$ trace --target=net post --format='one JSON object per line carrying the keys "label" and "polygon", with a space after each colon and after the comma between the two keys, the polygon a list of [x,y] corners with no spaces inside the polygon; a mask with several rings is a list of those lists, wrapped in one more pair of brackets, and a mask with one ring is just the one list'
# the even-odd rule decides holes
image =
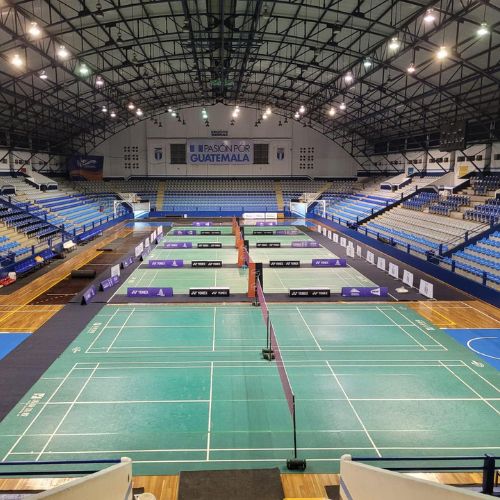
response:
{"label": "net post", "polygon": [[287,470],[297,470],[304,471],[306,468],[306,459],[298,459],[297,444],[297,435],[296,418],[296,414],[295,395],[292,395],[292,404],[293,412],[292,410],[293,433],[293,437],[294,457],[287,460]]}
{"label": "net post", "polygon": [[262,354],[263,358],[269,361],[273,361],[275,358],[274,352],[272,348],[271,341],[271,323],[269,315],[267,317],[266,325],[267,335],[266,344],[266,348],[262,350]]}

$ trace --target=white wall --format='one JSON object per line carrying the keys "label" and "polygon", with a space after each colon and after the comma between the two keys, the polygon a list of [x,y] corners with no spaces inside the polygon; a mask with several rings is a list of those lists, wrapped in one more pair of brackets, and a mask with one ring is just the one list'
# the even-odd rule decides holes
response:
{"label": "white wall", "polygon": [[427,163],[427,156],[425,151],[412,151],[406,153],[405,170],[407,174],[409,170],[413,169],[414,173],[420,171],[424,171],[426,167]]}
{"label": "white wall", "polygon": [[19,151],[13,150],[9,155],[7,149],[0,149],[0,173],[7,173],[17,172],[22,169],[22,171],[28,174],[33,170],[37,171],[43,168],[47,171],[48,170],[43,165],[47,163],[51,172],[64,173],[66,170],[64,157],[55,156],[49,158],[49,153],[31,153],[27,151]]}
{"label": "white wall", "polygon": [[[445,174],[447,172],[453,169],[454,164],[455,160],[455,152],[444,152],[437,149],[432,149],[428,151],[427,159],[427,163],[426,172],[430,174],[435,173]],[[437,160],[441,160],[438,164]]]}
{"label": "white wall", "polygon": [[492,144],[491,157],[491,161],[490,170],[494,172],[500,172],[500,143],[494,143]]}
{"label": "white wall", "polygon": [[[473,171],[477,172],[477,168],[484,170],[485,166],[489,164],[491,157],[491,146],[483,144],[477,144],[479,145],[474,145],[462,151],[456,151],[455,155],[456,161],[455,163],[457,172],[462,176],[469,172]],[[473,167],[475,163],[476,167]]]}
{"label": "white wall", "polygon": [[[115,135],[90,153],[104,156],[104,175],[128,177],[132,175],[167,176],[277,176],[348,177],[356,175],[358,165],[352,157],[339,146],[313,130],[293,120],[284,123],[284,118],[274,114],[255,128],[254,123],[259,118],[256,110],[242,107],[234,126],[230,125],[233,108],[221,104],[207,108],[210,127],[206,127],[201,116],[201,108],[192,108],[181,111],[180,115],[186,124],[181,123],[167,113],[157,116],[156,120],[163,125],[154,124],[152,120],[145,120]],[[229,138],[242,138],[261,143],[270,143],[269,164],[244,166],[240,165],[223,165],[219,166],[207,165],[170,165],[169,143],[184,143],[190,138],[211,138],[211,131],[226,130]],[[153,153],[155,146],[164,148],[163,160],[155,161]],[[277,148],[285,148],[285,158],[281,161],[277,157]]]}

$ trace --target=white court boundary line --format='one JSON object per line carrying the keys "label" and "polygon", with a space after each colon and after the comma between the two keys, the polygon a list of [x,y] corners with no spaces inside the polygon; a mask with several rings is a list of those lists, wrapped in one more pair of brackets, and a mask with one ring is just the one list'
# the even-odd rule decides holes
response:
{"label": "white court boundary line", "polygon": [[373,440],[364,423],[356,410],[353,405],[349,397],[341,383],[338,377],[327,360],[326,363],[336,381],[338,385],[345,397],[354,414],[360,425],[361,425],[374,449],[378,456],[380,457],[382,456],[379,450]]}
{"label": "white court boundary line", "polygon": [[[49,398],[43,405],[33,420],[19,437],[3,460],[12,455],[26,455],[26,452],[15,452],[14,450],[18,443],[25,437],[32,437],[28,432],[29,429],[40,415],[49,405],[55,395],[73,372],[78,369],[87,371],[92,370],[90,376],[84,377],[88,380],[85,385],[89,382],[92,375],[97,369],[102,370],[111,369],[115,370],[121,367],[114,366],[107,368],[106,364],[114,365],[118,364],[125,365],[125,369],[131,369],[130,364],[145,365],[148,366],[135,366],[139,369],[149,368],[151,363],[134,361],[126,362],[97,363],[83,362],[75,363]],[[380,366],[401,367],[408,367],[409,362],[418,363],[411,366],[416,367],[422,367],[426,366],[441,367],[449,370],[449,367],[465,366],[470,369],[462,360],[425,360],[428,362],[424,366],[421,360],[399,360],[405,364],[397,365],[384,363],[379,360],[371,360],[379,364],[363,365],[376,367]],[[257,362],[211,361],[213,362],[207,362],[202,366],[195,368],[213,369],[214,365],[219,364],[218,368],[229,368],[248,367],[249,365],[256,364],[264,365],[263,367],[268,368],[267,361]],[[488,404],[488,401],[495,401],[499,398],[485,398],[475,391],[478,398],[443,398],[439,399],[435,398],[426,398],[410,399],[410,400],[433,401],[465,400],[470,401],[481,401]],[[500,447],[423,447],[417,449],[432,450],[463,450],[468,449],[472,450],[499,449]],[[353,362],[357,360],[348,360],[330,364],[327,360],[326,362],[327,367],[337,379],[337,375],[332,369],[332,365],[339,365],[343,367],[358,368],[362,365],[354,364],[344,364]],[[369,430],[365,428],[368,432],[439,432],[439,430],[428,429],[402,430]],[[325,367],[325,363],[314,361],[311,362],[298,361],[289,363],[294,366],[321,367]],[[116,453],[117,450],[104,451],[94,450],[96,451],[58,452],[50,452],[50,454],[78,454],[101,453]],[[193,369],[189,364],[204,362],[192,362],[154,362],[154,364],[185,365],[187,369]],[[412,450],[418,448],[413,447],[375,447],[379,450]],[[336,432],[365,432],[365,430],[347,430],[334,429],[321,431],[327,433]],[[208,448],[209,451],[236,451],[239,450],[235,448],[219,449],[212,449]],[[360,401],[367,400],[367,398],[350,398],[346,395],[349,405],[351,401]],[[336,448],[303,448],[309,450],[333,450]],[[376,401],[391,401],[395,398],[375,398]],[[194,400],[192,402],[206,404],[208,400]],[[68,404],[85,404],[85,402],[77,402],[78,397],[72,402]],[[308,433],[317,432],[315,430],[299,431],[300,432]],[[330,400],[330,398],[321,398],[314,401],[321,401]],[[239,363],[238,365],[228,366],[227,363]],[[172,368],[180,369],[183,366],[172,366]],[[477,376],[483,379],[481,375],[475,373],[475,370],[471,369]],[[151,450],[153,454],[162,450]],[[435,364],[428,365],[429,361],[434,361]],[[265,450],[260,448],[255,448],[254,451]],[[149,452],[146,450],[137,450],[137,452]],[[173,459],[172,463],[182,462]],[[56,431],[50,436],[56,437]],[[246,462],[250,460],[244,459],[240,462]],[[80,367],[77,365],[93,365]],[[201,462],[204,460],[196,460],[193,462]],[[51,404],[65,404],[55,402]],[[206,447],[201,451],[207,451]],[[184,451],[192,451],[189,448]],[[256,463],[261,459],[255,459]],[[458,365],[450,363],[461,363]],[[408,400],[406,397],[401,400]],[[370,448],[359,448],[362,449],[372,449]],[[85,386],[80,391],[81,394]],[[142,403],[145,401],[140,401],[137,403]],[[58,427],[62,424],[61,420]],[[246,399],[240,401],[249,401]],[[156,366],[157,369],[162,367]],[[210,462],[215,461],[209,459]],[[368,360],[361,360],[365,362]]]}

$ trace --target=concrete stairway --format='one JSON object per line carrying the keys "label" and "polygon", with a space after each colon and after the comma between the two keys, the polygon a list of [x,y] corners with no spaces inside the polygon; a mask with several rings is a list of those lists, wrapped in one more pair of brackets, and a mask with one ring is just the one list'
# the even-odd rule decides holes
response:
{"label": "concrete stairway", "polygon": [[157,194],[156,203],[156,208],[159,212],[163,209],[164,199],[165,195],[166,183],[165,181],[160,181],[158,184]]}

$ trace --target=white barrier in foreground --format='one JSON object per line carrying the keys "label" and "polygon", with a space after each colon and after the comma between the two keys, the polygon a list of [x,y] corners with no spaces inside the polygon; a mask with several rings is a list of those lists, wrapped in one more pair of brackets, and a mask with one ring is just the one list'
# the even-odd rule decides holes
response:
{"label": "white barrier in foreground", "polygon": [[485,496],[481,494],[457,488],[412,477],[407,475],[378,468],[357,462],[352,462],[350,455],[344,455],[340,462],[340,495],[342,500],[464,500],[476,498],[480,498],[484,500]]}
{"label": "white barrier in foreground", "polygon": [[122,458],[122,462],[90,475],[79,478],[60,486],[41,493],[30,496],[30,499],[75,500],[133,500],[132,479],[132,461],[126,458]]}

